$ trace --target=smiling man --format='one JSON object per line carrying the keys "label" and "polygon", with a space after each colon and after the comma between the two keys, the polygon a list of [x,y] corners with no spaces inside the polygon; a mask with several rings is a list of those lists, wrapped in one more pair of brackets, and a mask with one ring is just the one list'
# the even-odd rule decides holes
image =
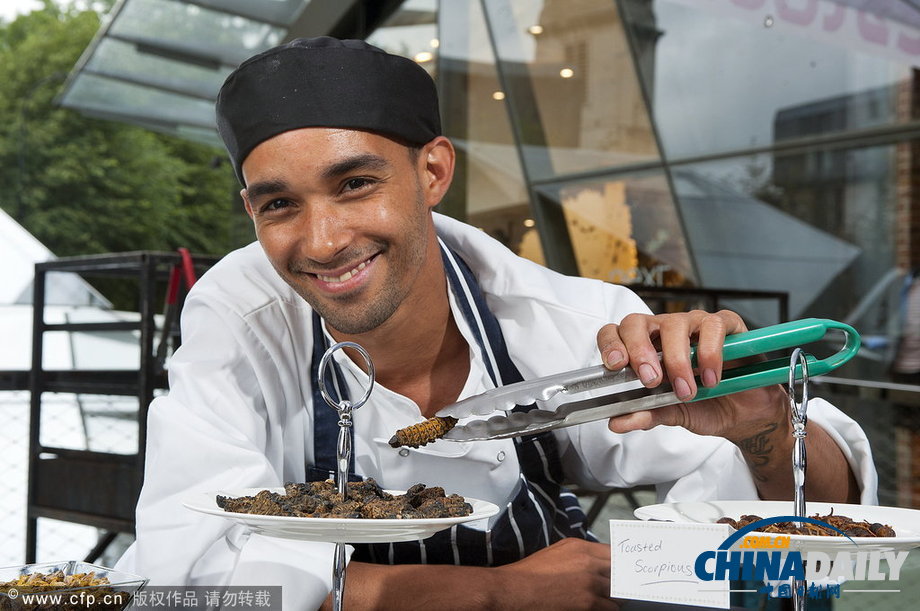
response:
{"label": "smiling man", "polygon": [[[365,131],[325,128],[305,128],[284,132],[256,146],[243,162],[241,170],[246,186],[242,193],[261,245],[278,274],[318,313],[337,341],[356,341],[373,355],[378,380],[389,389],[414,399],[426,418],[453,400],[461,390],[469,368],[469,348],[450,317],[445,288],[446,280],[430,210],[442,199],[452,175],[454,152],[449,141],[441,136],[421,147],[408,147],[389,138]],[[413,354],[422,367],[405,367]]]}
{"label": "smiling man", "polygon": [[[399,180],[399,176],[416,177],[417,154],[407,155],[404,147],[390,140],[354,130],[302,129],[281,134],[257,147],[244,161],[243,172],[247,187],[243,192],[247,210],[254,222],[258,238],[279,274],[334,328],[347,334],[361,334],[378,328],[390,318],[420,279],[433,279],[433,264],[425,265],[430,249],[438,250],[428,213],[434,196],[424,193],[418,181]],[[296,152],[307,155],[307,163]]]}
{"label": "smiling man", "polygon": [[[740,316],[731,312],[655,315],[625,287],[561,275],[519,258],[477,229],[434,213],[453,177],[455,149],[441,133],[435,84],[417,64],[358,41],[300,39],[249,59],[226,80],[217,104],[218,126],[243,187],[242,195],[259,241],[226,257],[196,284],[183,311],[183,344],[170,362],[170,393],[150,405],[146,479],[137,510],[137,541],[120,564],[164,585],[282,584],[285,608],[315,608],[329,601],[333,545],[265,537],[222,519],[188,512],[179,502],[188,493],[272,486],[326,477],[334,470],[338,415],[324,404],[314,383],[320,357],[332,342],[350,340],[361,344],[373,358],[377,383],[369,401],[354,414],[353,477],[373,477],[388,489],[405,489],[420,482],[497,504],[502,511],[487,523],[456,526],[421,541],[353,546],[347,576],[347,608],[617,608],[609,597],[610,551],[585,529],[583,513],[563,482],[599,489],[655,483],[663,500],[791,497],[791,437],[785,392],[778,386],[510,440],[459,443],[439,442],[414,450],[390,448],[392,432],[431,416],[450,403],[506,383],[604,362],[609,368],[633,367],[648,388],[669,380],[682,398],[692,398],[697,390],[688,357],[690,342],[698,343],[701,383],[715,386],[722,373],[721,348],[725,335],[746,330]],[[858,425],[819,398],[809,404],[809,499],[874,502],[876,481],[868,444]],[[361,396],[369,381],[362,360],[337,351],[333,362],[346,396]]]}

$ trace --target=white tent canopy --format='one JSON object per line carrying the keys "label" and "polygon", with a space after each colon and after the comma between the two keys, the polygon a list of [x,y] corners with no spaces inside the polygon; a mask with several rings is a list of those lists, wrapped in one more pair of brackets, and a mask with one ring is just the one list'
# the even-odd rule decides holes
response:
{"label": "white tent canopy", "polygon": [[[53,253],[20,225],[4,211],[0,208],[0,258],[4,263],[0,285],[0,305],[23,304],[32,304],[32,285],[35,263],[51,260],[55,258]],[[90,285],[74,274],[66,273],[52,273],[48,275],[46,286],[46,303],[53,305],[87,306],[110,308],[111,304]]]}
{"label": "white tent canopy", "polygon": [[[0,256],[4,262],[0,276],[0,371],[29,371],[32,364],[32,292],[35,264],[54,259],[54,254],[6,213],[0,210]],[[126,397],[43,393],[41,440],[51,446],[121,453],[137,452],[136,398]],[[30,396],[28,391],[0,391],[0,444],[4,449],[4,457],[0,464],[0,511],[5,517],[0,523],[0,567],[24,562],[25,542]],[[139,364],[139,346],[136,332],[55,332],[46,333],[43,344],[43,368],[53,370],[84,369],[136,369]],[[46,306],[42,314],[46,323],[117,321],[132,318],[136,320],[138,313],[112,311],[110,302],[77,274],[53,272],[46,274]],[[98,534],[96,528],[52,520],[39,520],[37,557],[39,561],[83,558],[96,543]]]}

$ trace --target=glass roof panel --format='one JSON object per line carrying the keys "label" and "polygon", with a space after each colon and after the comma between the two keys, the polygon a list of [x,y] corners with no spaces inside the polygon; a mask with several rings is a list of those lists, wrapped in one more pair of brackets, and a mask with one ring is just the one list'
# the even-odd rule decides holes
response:
{"label": "glass roof panel", "polygon": [[284,41],[290,26],[296,22],[311,0],[121,0],[109,15],[109,20],[83,55],[72,73],[59,101],[62,106],[75,109],[91,116],[126,122],[220,147],[215,125],[213,105],[223,80],[241,62],[252,55]]}
{"label": "glass roof panel", "polygon": [[104,38],[99,44],[94,53],[84,67],[84,72],[132,82],[146,83],[163,89],[193,96],[213,99],[220,87],[226,75],[226,70],[210,68],[197,64],[192,64],[145,53],[137,49],[136,45],[111,38]]}
{"label": "glass roof panel", "polygon": [[90,74],[84,74],[74,82],[69,95],[80,100],[81,109],[94,114],[130,118],[144,119],[152,123],[160,123],[170,126],[186,125],[212,129],[214,125],[214,113],[213,102],[165,92],[149,87],[140,86]]}
{"label": "glass roof panel", "polygon": [[228,12],[211,10],[198,5],[172,0],[133,0],[124,4],[106,33],[107,37],[117,38],[136,43],[141,51],[191,62],[199,61],[205,64],[226,64],[234,67],[256,52],[279,43],[285,34],[285,29]]}
{"label": "glass roof panel", "polygon": [[289,25],[301,13],[306,3],[302,0],[189,0],[188,3],[212,8],[216,10],[234,14],[278,25]]}

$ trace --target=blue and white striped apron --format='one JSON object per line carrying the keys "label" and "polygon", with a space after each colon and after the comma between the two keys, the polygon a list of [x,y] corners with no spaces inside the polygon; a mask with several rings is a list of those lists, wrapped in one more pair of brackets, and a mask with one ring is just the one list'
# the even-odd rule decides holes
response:
{"label": "blue and white striped apron", "polygon": [[[356,545],[352,560],[389,564],[448,564],[482,566],[496,566],[516,561],[566,537],[596,540],[587,530],[585,515],[576,497],[561,486],[563,472],[556,439],[551,431],[513,439],[521,470],[519,491],[507,504],[489,529],[482,531],[458,524],[421,541]],[[450,286],[483,354],[489,376],[496,386],[522,381],[522,377],[509,355],[497,320],[488,309],[474,276],[466,263],[441,242],[441,251]],[[338,417],[334,410],[328,408],[314,383],[314,443],[315,465],[307,467],[308,479],[323,480],[331,477],[335,470]],[[319,316],[314,312],[313,326],[314,338],[311,379],[317,380],[319,361],[328,346]],[[344,390],[345,385],[338,367],[334,365],[338,388]],[[354,474],[354,458],[352,454],[349,479],[356,482],[362,478]],[[516,406],[514,411],[528,411],[536,406]]]}

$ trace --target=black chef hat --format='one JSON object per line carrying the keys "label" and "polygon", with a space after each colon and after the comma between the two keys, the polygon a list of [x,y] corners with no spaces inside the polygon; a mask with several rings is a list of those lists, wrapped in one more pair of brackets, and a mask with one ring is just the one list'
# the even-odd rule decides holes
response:
{"label": "black chef hat", "polygon": [[241,165],[246,156],[260,143],[283,132],[304,127],[334,127],[373,131],[414,145],[425,144],[441,133],[437,94],[434,82],[424,69],[410,59],[388,53],[361,40],[340,40],[329,37],[297,39],[259,54],[245,61],[226,79],[217,98],[216,109],[218,130],[230,155],[237,176],[242,183]]}

